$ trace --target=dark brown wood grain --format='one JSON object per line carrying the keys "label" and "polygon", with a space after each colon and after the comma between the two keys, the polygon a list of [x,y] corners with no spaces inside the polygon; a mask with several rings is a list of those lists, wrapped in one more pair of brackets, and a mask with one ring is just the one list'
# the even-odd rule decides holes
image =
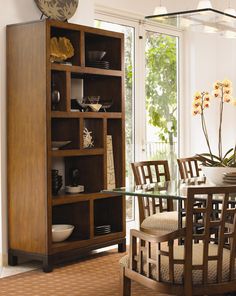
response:
{"label": "dark brown wood grain", "polygon": [[[134,175],[135,183],[137,185],[142,185],[156,182],[165,181],[170,181],[170,175],[169,168],[167,160],[159,160],[157,161],[147,161],[137,162],[131,163],[132,170]],[[167,205],[168,206],[164,205],[164,200],[161,198],[139,197],[138,200],[139,205],[139,209],[140,225],[141,225],[145,218],[158,212],[162,212],[167,210],[169,211],[173,210],[173,202],[171,199]]]}
{"label": "dark brown wood grain", "polygon": [[30,26],[26,25],[18,27],[12,26],[7,28],[7,73],[8,133],[8,172],[9,238],[10,248],[37,253],[45,253],[47,248],[47,237],[46,233],[47,225],[47,191],[46,160],[47,156],[46,149],[47,145],[46,112],[46,44],[46,32],[45,23],[35,23]]}
{"label": "dark brown wood grain", "polygon": [[190,157],[186,158],[181,158],[177,159],[178,166],[179,168],[180,178],[183,179],[191,178],[195,177],[199,177],[202,170],[200,166],[200,163],[197,157]]}

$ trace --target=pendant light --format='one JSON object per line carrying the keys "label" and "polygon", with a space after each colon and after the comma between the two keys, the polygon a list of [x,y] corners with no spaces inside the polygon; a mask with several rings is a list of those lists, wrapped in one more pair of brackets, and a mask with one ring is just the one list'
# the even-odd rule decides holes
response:
{"label": "pendant light", "polygon": [[159,6],[155,7],[154,11],[154,15],[158,15],[167,14],[168,13],[166,7],[164,6],[162,6],[162,1],[160,0],[160,2]]}
{"label": "pendant light", "polygon": [[200,0],[198,4],[197,9],[210,9],[208,8],[212,9],[212,5],[210,0]]}
{"label": "pendant light", "polygon": [[236,17],[236,10],[235,9],[231,7],[231,3],[230,0],[228,2],[228,8],[225,9],[224,12],[225,13]]}

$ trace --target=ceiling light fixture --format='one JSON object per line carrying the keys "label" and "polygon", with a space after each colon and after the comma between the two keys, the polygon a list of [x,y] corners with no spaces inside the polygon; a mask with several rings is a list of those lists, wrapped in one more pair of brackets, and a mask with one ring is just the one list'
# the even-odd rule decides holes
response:
{"label": "ceiling light fixture", "polygon": [[210,0],[202,0],[200,1],[199,2],[197,8],[198,9],[212,9],[212,5]]}
{"label": "ceiling light fixture", "polygon": [[225,14],[227,14],[231,15],[236,16],[236,10],[235,9],[231,7],[231,1],[229,0],[228,3],[228,9],[227,7],[224,11]]}
{"label": "ceiling light fixture", "polygon": [[165,6],[162,5],[162,1],[160,0],[160,2],[159,6],[155,7],[154,11],[154,15],[158,15],[167,14],[167,10]]}

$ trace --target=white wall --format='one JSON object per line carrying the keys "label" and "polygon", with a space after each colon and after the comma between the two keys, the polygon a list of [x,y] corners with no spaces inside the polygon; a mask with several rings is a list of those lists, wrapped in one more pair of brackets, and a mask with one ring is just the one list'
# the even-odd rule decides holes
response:
{"label": "white wall", "polygon": [[[1,178],[0,187],[1,191],[0,202],[0,211],[1,215],[0,222],[0,265],[6,262],[7,246],[7,204],[6,181],[6,49],[5,51],[6,43],[6,25],[14,23],[25,22],[39,19],[41,14],[33,0],[10,0],[6,1],[1,1],[2,6],[0,20],[0,93],[1,119],[0,123],[1,127],[1,157],[0,161],[1,167]],[[94,5],[93,0],[80,0],[78,9],[76,13],[70,21],[71,22],[91,26],[93,26],[94,12]]]}
{"label": "white wall", "polygon": [[[188,120],[186,123],[185,129],[189,134],[189,145],[188,150],[190,155],[202,152],[207,152],[207,146],[202,132],[200,118],[199,116],[191,116],[190,112],[194,91],[207,91],[212,92],[213,88],[213,83],[217,80],[230,79],[233,83],[234,89],[234,97],[236,97],[236,75],[235,71],[236,65],[236,58],[234,53],[236,48],[236,40],[210,34],[190,33],[185,33],[185,67],[186,65],[185,82],[186,88],[185,95],[186,113],[189,112]],[[236,135],[234,127],[236,124],[236,107],[230,104],[225,104],[223,128],[223,138],[224,150],[234,147],[236,139]],[[212,99],[210,108],[206,112],[206,120],[212,148],[215,154],[217,153],[219,116],[219,99]]]}

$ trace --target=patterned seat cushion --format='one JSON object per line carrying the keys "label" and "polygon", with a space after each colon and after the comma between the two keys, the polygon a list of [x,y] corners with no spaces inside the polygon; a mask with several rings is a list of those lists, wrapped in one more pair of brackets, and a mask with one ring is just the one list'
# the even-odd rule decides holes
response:
{"label": "patterned seat cushion", "polygon": [[[193,264],[194,266],[203,264],[203,244],[193,244]],[[223,254],[223,264],[222,273],[223,281],[229,281],[229,271],[230,253],[228,249],[224,249]],[[168,268],[169,260],[167,256],[161,256],[161,281],[165,282],[169,282],[169,266]],[[208,283],[216,283],[217,261],[209,261],[208,266]],[[184,266],[181,264],[176,264],[174,270],[174,277],[175,283],[179,284],[183,284],[183,276]],[[183,245],[179,246],[174,246],[174,259],[184,259],[184,246]],[[202,284],[202,271],[198,270],[193,270],[193,285]],[[213,256],[217,255],[218,247],[216,244],[209,244],[209,255]],[[129,256],[127,255],[120,259],[120,264],[125,267],[129,267]],[[156,266],[152,264],[152,278],[156,280]],[[153,254],[152,258],[155,258],[155,252],[153,247]],[[144,266],[144,274],[146,270],[146,263]],[[236,272],[234,275],[234,279],[236,279]],[[235,272],[236,270],[236,263],[235,265]],[[145,261],[145,254],[144,259]]]}
{"label": "patterned seat cushion", "polygon": [[[170,231],[170,232],[174,231],[178,229],[178,212],[176,211],[169,211],[171,212],[167,212],[157,213],[152,215],[148,217],[142,222],[141,227],[143,229],[157,230]],[[184,220],[183,223],[184,225]]]}

